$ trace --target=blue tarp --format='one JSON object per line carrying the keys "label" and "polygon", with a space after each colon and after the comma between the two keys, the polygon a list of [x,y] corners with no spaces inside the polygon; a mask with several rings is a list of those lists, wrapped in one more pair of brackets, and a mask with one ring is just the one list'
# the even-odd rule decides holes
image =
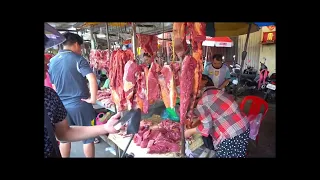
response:
{"label": "blue tarp", "polygon": [[260,27],[265,26],[275,25],[275,23],[273,22],[253,22]]}

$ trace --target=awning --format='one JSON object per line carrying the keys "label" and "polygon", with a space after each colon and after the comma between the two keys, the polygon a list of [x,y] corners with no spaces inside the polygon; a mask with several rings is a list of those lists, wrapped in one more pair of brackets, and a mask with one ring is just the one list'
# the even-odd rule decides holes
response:
{"label": "awning", "polygon": [[[233,45],[233,41],[228,37],[214,37],[206,36],[206,40],[205,41],[204,40],[202,44],[203,46],[218,47],[232,47]],[[190,37],[189,34],[186,38],[187,44],[190,44]]]}
{"label": "awning", "polygon": [[268,26],[275,25],[275,23],[273,22],[253,22],[260,27],[264,26]]}

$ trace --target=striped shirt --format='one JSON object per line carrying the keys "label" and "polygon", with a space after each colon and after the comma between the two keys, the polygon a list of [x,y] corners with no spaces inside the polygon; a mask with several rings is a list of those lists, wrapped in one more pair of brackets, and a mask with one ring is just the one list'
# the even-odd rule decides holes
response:
{"label": "striped shirt", "polygon": [[237,103],[231,95],[223,91],[215,89],[211,89],[204,92],[201,98],[198,103],[194,113],[198,116],[201,123],[196,129],[204,136],[206,137],[210,134],[212,137],[215,148],[219,145],[219,143],[226,139],[232,138],[246,131],[249,127],[249,123],[246,116],[242,115],[239,108]]}

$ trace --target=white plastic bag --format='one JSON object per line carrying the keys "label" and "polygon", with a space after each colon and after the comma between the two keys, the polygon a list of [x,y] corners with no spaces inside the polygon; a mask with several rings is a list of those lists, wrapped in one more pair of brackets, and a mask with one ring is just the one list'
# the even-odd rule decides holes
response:
{"label": "white plastic bag", "polygon": [[262,118],[262,113],[261,113],[257,115],[252,115],[248,116],[248,119],[250,123],[250,133],[249,135],[250,139],[255,140],[256,140],[257,135],[258,135],[261,122]]}

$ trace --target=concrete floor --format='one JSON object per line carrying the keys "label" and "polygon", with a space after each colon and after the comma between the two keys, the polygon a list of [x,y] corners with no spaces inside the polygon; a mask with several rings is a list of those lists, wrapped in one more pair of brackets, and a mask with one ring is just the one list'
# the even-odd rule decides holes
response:
{"label": "concrete floor", "polygon": [[[96,144],[95,147],[95,154],[96,158],[103,158],[116,157],[116,156],[109,152],[107,152],[104,150],[108,147],[111,147],[108,144],[101,139],[99,138],[100,139],[100,143]],[[70,156],[73,157],[79,158],[85,157],[83,151],[83,145],[81,141],[77,142],[73,142],[71,146],[71,152]]]}
{"label": "concrete floor", "polygon": [[[259,141],[257,145],[252,141],[249,143],[248,152],[248,157],[257,158],[275,158],[276,156],[276,115],[275,110],[276,104],[274,103],[269,103],[268,111],[260,126],[259,133]],[[247,112],[251,104],[252,103],[247,103],[245,107],[244,111]],[[243,97],[236,100],[240,103],[242,101]],[[264,95],[262,94],[257,94],[257,96],[261,97]]]}
{"label": "concrete floor", "polygon": [[[276,137],[275,128],[276,121],[275,114],[275,104],[270,104],[269,102],[269,109],[265,118],[262,123],[260,127],[259,134],[259,142],[257,146],[254,145],[254,143],[249,143],[249,144],[248,151],[249,149],[248,157],[257,158],[272,158],[276,157],[276,152],[275,141]],[[105,148],[110,147],[107,143],[100,139],[100,143],[95,145],[96,157],[99,158],[104,157],[102,158],[109,157],[114,157],[116,156],[109,152],[105,152]],[[75,142],[73,143],[72,144],[71,153],[71,157],[84,157],[82,145],[82,142]],[[245,110],[246,112],[250,105],[250,103],[245,106]],[[236,101],[241,102],[242,98],[240,98]]]}

